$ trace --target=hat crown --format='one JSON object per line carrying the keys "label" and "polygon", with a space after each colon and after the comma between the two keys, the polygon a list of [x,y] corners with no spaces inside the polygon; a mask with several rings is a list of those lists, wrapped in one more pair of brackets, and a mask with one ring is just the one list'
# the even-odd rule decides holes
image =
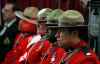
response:
{"label": "hat crown", "polygon": [[38,12],[38,8],[34,7],[27,7],[26,9],[25,7],[24,14],[23,12],[24,16],[26,16],[30,18],[36,18]]}
{"label": "hat crown", "polygon": [[50,13],[47,17],[47,20],[52,20],[57,21],[59,16],[63,13],[63,10],[59,9],[56,9]]}
{"label": "hat crown", "polygon": [[39,11],[37,16],[41,16],[42,14],[42,17],[44,13],[44,16],[51,12],[53,10],[49,8],[45,8]]}
{"label": "hat crown", "polygon": [[84,19],[83,15],[79,12],[75,10],[68,10],[64,12],[59,18],[59,24],[62,25],[60,24],[64,24],[67,25],[65,24],[74,25],[79,24],[83,24],[84,20]]}
{"label": "hat crown", "polygon": [[46,20],[47,15],[53,10],[49,8],[45,8],[41,10],[40,10],[37,15],[38,19],[41,20],[41,19],[44,20],[42,19]]}
{"label": "hat crown", "polygon": [[66,11],[63,13],[64,17],[73,18],[78,18],[83,15],[79,12],[74,10],[69,10],[67,11]]}

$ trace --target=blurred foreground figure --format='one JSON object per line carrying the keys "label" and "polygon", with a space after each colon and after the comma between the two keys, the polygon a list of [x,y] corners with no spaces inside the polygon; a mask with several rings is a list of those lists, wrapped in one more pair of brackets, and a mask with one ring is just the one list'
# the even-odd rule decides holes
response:
{"label": "blurred foreground figure", "polygon": [[[34,24],[32,24],[26,21],[21,20],[19,24],[20,31],[21,31],[16,37],[15,42],[13,48],[10,52],[8,52],[5,59],[4,64],[9,64],[7,63],[12,64],[16,64],[20,57],[21,56],[22,56],[27,49],[27,45],[29,44],[32,39],[32,37],[36,35],[36,25]],[[31,28],[30,29],[30,27],[31,27]]]}
{"label": "blurred foreground figure", "polygon": [[[17,64],[19,60],[20,57],[25,53],[28,48],[28,44],[29,45],[31,40],[32,40],[33,37],[37,36],[37,27],[35,23],[36,23],[36,20],[34,19],[35,20],[31,19],[36,17],[35,16],[37,15],[34,16],[35,13],[33,9],[35,7],[28,7],[30,8],[26,8],[24,12],[24,14],[27,13],[26,15],[28,15],[28,13],[29,13],[33,14],[32,13],[34,14],[30,16],[31,18],[27,18],[25,17],[24,19],[24,15],[22,18],[22,15],[19,14],[19,12],[14,13],[20,18],[20,16],[22,20],[20,20],[19,25],[19,29],[20,33],[17,35],[16,36],[16,37],[13,48],[10,52],[7,53],[5,60],[3,63],[4,64],[9,64],[7,63],[12,64]],[[30,11],[27,11],[28,10]]]}
{"label": "blurred foreground figure", "polygon": [[[52,43],[51,42],[49,34],[47,33],[47,26],[46,25],[45,15],[41,16],[38,14],[39,16],[38,16],[38,24],[40,25],[38,26],[38,34],[41,35],[41,38],[40,41],[36,42],[34,45],[31,45],[31,47],[25,53],[24,55],[20,57],[19,61],[20,60],[19,63],[22,63],[23,64],[24,63],[25,64],[26,63],[26,64],[41,64],[41,61],[44,60],[42,58],[44,58],[46,54],[52,46]],[[46,10],[46,11],[44,11],[44,13],[42,13],[42,14],[45,14],[47,11],[52,10],[47,8],[43,10]],[[35,41],[33,37],[33,40]],[[53,40],[52,42],[54,42]],[[26,55],[26,57],[24,57]],[[23,60],[21,60],[23,58]],[[45,27],[43,28],[43,27]],[[32,42],[32,40],[31,41]],[[41,13],[40,13],[41,14]],[[43,29],[43,30],[42,29]],[[24,58],[23,57],[24,57]]]}

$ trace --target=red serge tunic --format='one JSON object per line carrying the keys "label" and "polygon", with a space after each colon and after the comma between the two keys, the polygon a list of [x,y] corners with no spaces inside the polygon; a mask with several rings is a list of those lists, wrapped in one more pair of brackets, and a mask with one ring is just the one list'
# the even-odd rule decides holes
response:
{"label": "red serge tunic", "polygon": [[49,47],[52,47],[51,43],[47,40],[43,41],[41,41],[35,44],[29,49],[27,58],[28,64],[40,64],[41,61],[44,56],[45,56],[46,52],[49,52],[47,51],[51,48]]}
{"label": "red serge tunic", "polygon": [[19,34],[16,36],[15,43],[13,49],[9,52],[7,54],[3,64],[16,64],[16,62],[19,58],[26,50],[28,48],[26,48],[29,42],[32,38],[32,36],[31,35],[26,37],[22,37],[21,34]]}
{"label": "red serge tunic", "polygon": [[[100,64],[98,59],[97,58],[95,53],[91,50],[85,47],[86,46],[87,46],[85,41],[81,40],[80,43],[73,47],[76,48],[80,48],[80,50],[74,54],[72,56],[68,61],[69,64]],[[82,47],[84,48],[81,48]]]}
{"label": "red serge tunic", "polygon": [[61,63],[63,58],[64,58],[65,54],[65,53],[64,49],[60,48],[51,48],[49,52],[48,51],[48,55],[44,58],[43,59],[40,64],[60,64]]}

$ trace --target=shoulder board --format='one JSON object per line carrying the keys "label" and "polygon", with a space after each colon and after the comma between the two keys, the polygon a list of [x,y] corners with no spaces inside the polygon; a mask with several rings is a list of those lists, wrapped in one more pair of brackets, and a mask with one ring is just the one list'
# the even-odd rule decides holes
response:
{"label": "shoulder board", "polygon": [[88,56],[91,55],[90,49],[86,46],[85,47],[81,47],[82,51],[84,54],[84,55]]}

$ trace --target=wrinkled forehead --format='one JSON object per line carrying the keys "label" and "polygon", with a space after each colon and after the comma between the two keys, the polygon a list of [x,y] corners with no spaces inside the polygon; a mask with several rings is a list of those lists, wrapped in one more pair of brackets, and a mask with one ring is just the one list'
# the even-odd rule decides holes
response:
{"label": "wrinkled forehead", "polygon": [[64,31],[66,32],[60,32],[60,37],[70,37],[71,36],[68,32]]}

